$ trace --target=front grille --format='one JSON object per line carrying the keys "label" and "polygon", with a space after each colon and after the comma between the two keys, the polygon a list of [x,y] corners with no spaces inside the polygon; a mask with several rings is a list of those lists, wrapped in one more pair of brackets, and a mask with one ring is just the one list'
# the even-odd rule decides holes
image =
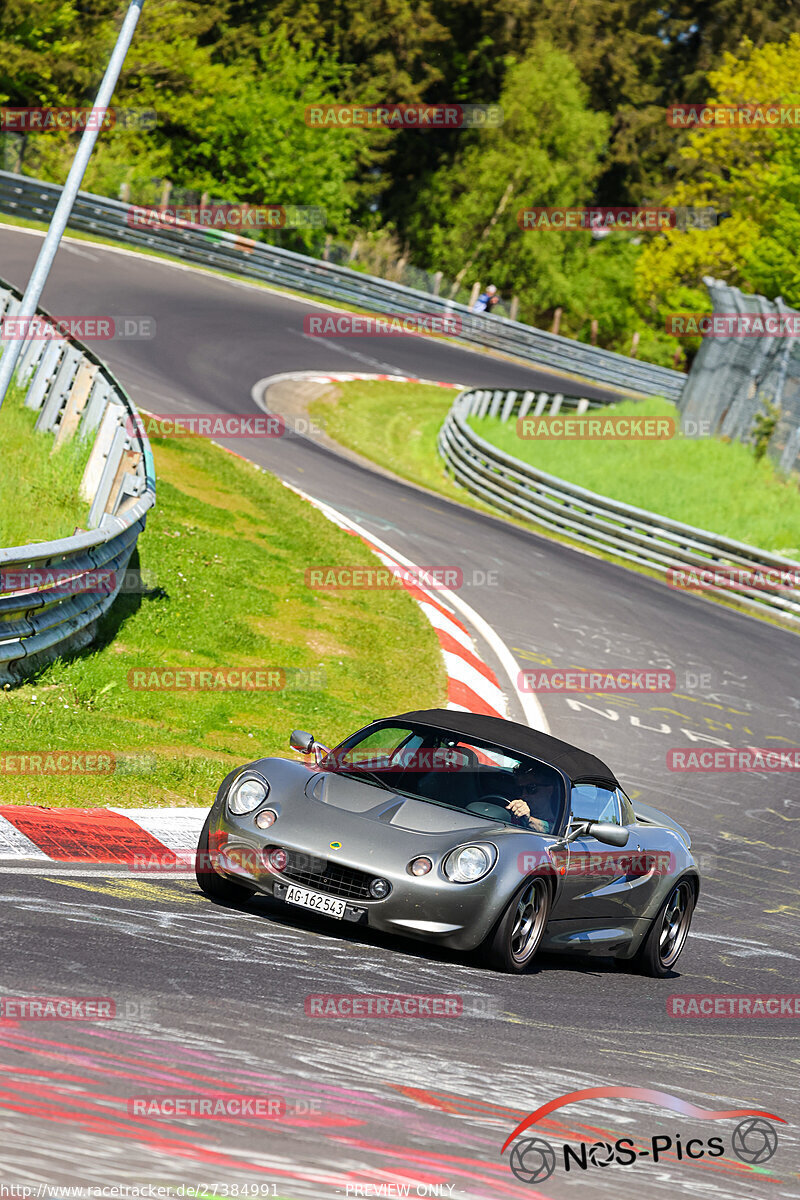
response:
{"label": "front grille", "polygon": [[280,874],[295,883],[325,892],[330,895],[346,899],[359,900],[372,899],[368,886],[376,876],[323,859],[287,850],[288,862]]}

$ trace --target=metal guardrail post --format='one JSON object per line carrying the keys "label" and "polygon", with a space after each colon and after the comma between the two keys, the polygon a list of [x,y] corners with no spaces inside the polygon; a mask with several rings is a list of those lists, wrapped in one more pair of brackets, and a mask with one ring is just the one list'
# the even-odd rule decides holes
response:
{"label": "metal guardrail post", "polygon": [[24,387],[28,382],[32,374],[36,369],[44,353],[46,346],[45,340],[31,338],[23,348],[17,368],[16,378],[19,386]]}
{"label": "metal guardrail post", "polygon": [[60,339],[48,342],[46,349],[40,359],[31,384],[28,389],[25,401],[26,407],[37,410],[42,407],[45,397],[54,378],[62,355],[67,345],[66,341]]}
{"label": "metal guardrail post", "polygon": [[[94,435],[107,412],[110,438],[96,439],[88,461],[95,463],[85,498],[92,507],[87,521],[96,528],[57,541],[0,549],[0,685],[18,682],[55,656],[61,656],[90,642],[98,618],[110,608],[122,584],[122,577],[144,525],[147,511],[155,503],[155,480],[152,453],[133,404],[91,351],[69,341],[46,342],[37,362],[31,356],[26,404],[40,411],[36,426],[55,432],[55,447],[75,434],[85,439]],[[69,586],[50,580],[35,586],[3,586],[3,571],[60,568],[69,574]],[[96,571],[103,568],[113,573],[113,587],[99,590]],[[6,292],[0,280],[0,297]]]}
{"label": "metal guardrail post", "polygon": [[[34,316],[56,254],[101,127],[96,119],[86,123],[65,183],[61,190],[48,231],[43,241],[25,293],[19,304],[19,315],[28,318]],[[110,104],[119,75],[139,18],[144,0],[130,0],[118,37],[100,84],[92,111],[105,113]],[[6,339],[5,351],[0,361],[0,408],[11,383],[24,338]]]}
{"label": "metal guardrail post", "polygon": [[[110,502],[112,485],[118,472],[123,453],[129,445],[125,427],[125,414],[123,410],[116,419],[116,423],[112,429],[111,441],[106,453],[99,482],[94,497],[88,520],[89,528],[96,528],[101,522]],[[113,416],[115,405],[110,405],[106,416]],[[98,440],[104,430],[102,425]]]}
{"label": "metal guardrail post", "polygon": [[59,416],[66,403],[77,373],[82,354],[78,347],[66,344],[58,368],[36,423],[36,430],[42,432],[51,432],[57,424]]}
{"label": "metal guardrail post", "polygon": [[84,439],[93,434],[100,424],[107,406],[110,402],[113,391],[110,381],[103,375],[97,375],[93,384],[80,429],[80,436]]}

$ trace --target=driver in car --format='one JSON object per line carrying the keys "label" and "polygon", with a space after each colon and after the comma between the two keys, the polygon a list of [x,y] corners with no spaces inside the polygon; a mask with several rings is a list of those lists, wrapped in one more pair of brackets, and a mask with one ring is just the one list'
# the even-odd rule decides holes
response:
{"label": "driver in car", "polygon": [[537,779],[535,772],[525,772],[518,775],[517,780],[521,794],[518,798],[511,799],[506,806],[511,813],[520,823],[539,833],[547,833],[551,832],[552,822],[545,817],[532,815],[531,805],[541,810],[549,807],[546,802],[550,800],[551,788],[547,785],[542,785]]}

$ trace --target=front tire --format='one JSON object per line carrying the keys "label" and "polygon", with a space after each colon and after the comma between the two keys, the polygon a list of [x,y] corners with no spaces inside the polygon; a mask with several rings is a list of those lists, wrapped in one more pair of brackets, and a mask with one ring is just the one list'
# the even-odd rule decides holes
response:
{"label": "front tire", "polygon": [[236,883],[218,874],[212,866],[209,851],[209,835],[211,816],[209,812],[199,838],[196,855],[196,880],[202,892],[211,899],[224,903],[244,903],[253,896],[254,889]]}
{"label": "front tire", "polygon": [[528,970],[543,937],[550,911],[552,897],[550,887],[543,877],[534,877],[526,881],[512,899],[486,943],[486,957],[490,966],[507,973],[522,974]]}
{"label": "front tire", "polygon": [[635,965],[642,973],[652,977],[663,978],[668,976],[683,951],[690,926],[695,904],[695,891],[690,881],[685,879],[678,882],[671,890],[655,919],[634,960]]}

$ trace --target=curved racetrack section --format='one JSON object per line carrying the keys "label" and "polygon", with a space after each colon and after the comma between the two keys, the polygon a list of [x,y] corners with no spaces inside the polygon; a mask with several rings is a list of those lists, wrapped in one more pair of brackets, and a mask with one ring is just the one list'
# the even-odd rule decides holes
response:
{"label": "curved racetrack section", "polygon": [[[666,1015],[667,997],[697,993],[789,993],[798,990],[798,787],[790,774],[676,774],[666,770],[671,746],[800,746],[800,642],[796,636],[392,480],[300,437],[230,442],[240,453],[343,513],[416,563],[458,565],[466,576],[495,571],[498,585],[464,588],[463,596],[510,647],[519,665],[671,667],[679,680],[674,694],[540,697],[552,733],[606,758],[629,792],[670,813],[691,831],[703,867],[703,891],[679,975],[662,981],[637,977],[598,960],[548,959],[527,979],[492,975],[447,953],[331,927],[315,917],[263,905],[243,914],[209,905],[188,882],[128,882],[43,868],[2,873],[3,990],[11,993],[115,995],[129,1005],[129,1018],[107,1029],[64,1022],[56,1038],[31,1024],[0,1026],[5,1064],[0,1135],[12,1176],[92,1186],[122,1181],[218,1185],[252,1184],[279,1196],[346,1196],[357,1183],[429,1180],[446,1196],[561,1196],[579,1176],[591,1196],[673,1196],[683,1190],[714,1198],[795,1194],[790,1167],[796,1135],[796,1049],[791,1020],[679,1020]],[[303,316],[316,306],[256,287],[81,242],[62,246],[42,303],[54,313],[154,315],[158,337],[98,347],[138,405],[157,413],[256,413],[250,390],[263,377],[294,370],[390,372],[481,386],[564,389],[564,377],[430,340],[407,338],[321,340],[303,335]],[[525,1114],[562,1092],[601,1085],[657,1088],[709,1109],[762,1108],[782,1116],[780,1156],[757,1172],[733,1156],[651,1166],[554,1175],[541,1189],[517,1181],[499,1147]],[[178,1090],[227,1087],[296,1097],[296,1113],[278,1134],[266,1121],[126,1122],[114,1107],[121,1095],[144,1094],[167,1079]],[[304,1015],[306,995],[351,992],[458,993],[470,998],[471,1015],[458,1020],[323,1020]],[[564,1110],[540,1128],[552,1143],[676,1134],[708,1138],[709,1131],[650,1104],[595,1100],[589,1124]],[[23,287],[40,244],[39,236],[1,228],[0,275]],[[34,1099],[19,1101],[26,1078],[35,1082]]]}

